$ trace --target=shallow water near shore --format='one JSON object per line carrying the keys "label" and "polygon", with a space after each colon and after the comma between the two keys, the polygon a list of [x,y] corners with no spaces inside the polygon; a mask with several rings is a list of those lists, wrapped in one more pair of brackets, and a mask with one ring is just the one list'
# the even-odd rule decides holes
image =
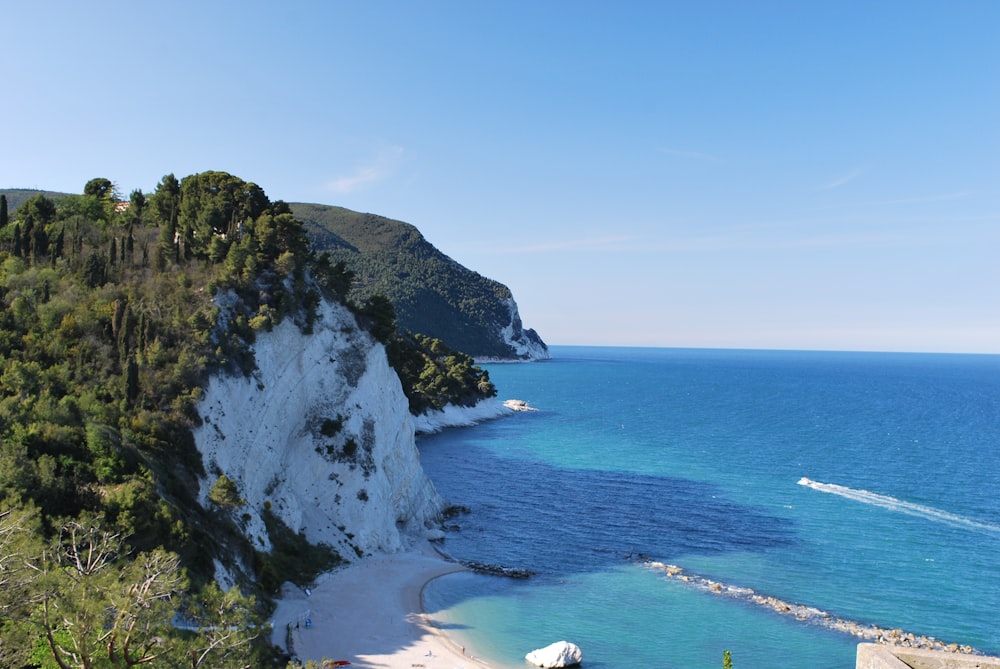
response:
{"label": "shallow water near shore", "polygon": [[853,667],[857,638],[673,579],[637,563],[638,554],[682,567],[686,572],[860,623],[903,630],[998,653],[1000,636],[994,613],[1000,600],[1000,496],[994,491],[1000,472],[1000,356],[986,356],[554,347],[552,362],[487,366],[502,398],[525,399],[540,410],[419,439],[423,466],[443,497],[472,511],[454,520],[443,548],[457,558],[531,569],[537,575],[525,582],[465,573],[437,579],[425,589],[425,606],[459,644],[496,665],[524,666],[524,653],[562,638],[578,643],[591,667],[720,667],[724,650],[731,650],[736,668]]}

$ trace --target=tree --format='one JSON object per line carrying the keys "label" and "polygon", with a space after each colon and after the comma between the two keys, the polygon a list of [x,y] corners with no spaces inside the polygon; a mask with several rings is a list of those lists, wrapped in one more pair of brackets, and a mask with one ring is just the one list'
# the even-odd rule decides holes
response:
{"label": "tree", "polygon": [[396,319],[395,310],[391,302],[384,295],[372,295],[361,308],[361,314],[370,319],[370,332],[381,343],[387,343],[396,332]]}
{"label": "tree", "polygon": [[131,555],[122,536],[103,527],[101,521],[65,523],[52,545],[44,546],[38,539],[38,519],[31,509],[0,511],[0,666],[34,666],[85,669],[149,666],[191,667],[259,667],[254,642],[265,628],[254,598],[245,596],[235,587],[224,593],[214,582],[194,594],[187,594],[188,584],[177,555],[159,548]]}
{"label": "tree", "polygon": [[203,256],[207,254],[210,241],[213,235],[235,236],[238,227],[245,221],[256,219],[270,207],[270,203],[262,189],[255,184],[246,182],[230,174],[223,172],[208,171],[186,177],[180,184],[180,207],[178,225],[186,239],[190,239],[190,248],[185,249],[185,254]]}
{"label": "tree", "polygon": [[46,197],[42,194],[38,194],[26,200],[21,204],[16,213],[16,217],[25,222],[31,221],[33,224],[45,226],[54,221],[57,215],[57,204],[51,199]]}
{"label": "tree", "polygon": [[109,200],[112,198],[114,186],[110,180],[105,178],[95,178],[88,181],[83,190],[84,195],[95,197],[102,200]]}
{"label": "tree", "polygon": [[209,497],[210,501],[219,506],[225,508],[233,508],[241,505],[245,503],[240,497],[238,489],[234,481],[225,475],[221,475],[214,483],[209,493]]}
{"label": "tree", "polygon": [[723,669],[733,669],[731,654],[729,650],[725,650],[723,654]]}
{"label": "tree", "polygon": [[13,234],[13,239],[12,254],[16,257],[21,257],[23,253],[23,243],[20,225],[15,223]]}
{"label": "tree", "polygon": [[168,649],[167,641],[172,635],[173,600],[187,587],[177,555],[158,549],[126,559],[127,549],[121,536],[104,529],[99,524],[73,521],[64,525],[54,544],[38,558],[39,581],[38,606],[31,612],[31,619],[42,638],[42,655],[62,669],[89,669],[99,667],[131,667],[152,662]]}
{"label": "tree", "polygon": [[27,664],[30,647],[29,631],[22,622],[33,605],[33,585],[39,573],[34,567],[33,561],[40,552],[37,536],[38,516],[30,509],[24,510],[8,509],[0,513],[0,666],[23,666]]}
{"label": "tree", "polygon": [[143,212],[146,204],[146,199],[143,193],[140,189],[135,189],[130,195],[130,210],[132,214],[132,220],[136,222],[136,224],[141,225]]}
{"label": "tree", "polygon": [[181,195],[180,183],[172,173],[164,176],[159,183],[149,202],[152,210],[160,225],[170,227],[172,232],[176,225],[179,212],[180,199]]}
{"label": "tree", "polygon": [[315,279],[325,288],[333,292],[342,303],[346,300],[355,279],[355,272],[347,268],[346,263],[342,260],[333,265],[329,252],[322,252],[312,265],[312,273]]}
{"label": "tree", "polygon": [[107,274],[107,268],[105,259],[93,251],[88,257],[85,262],[82,269],[82,276],[84,280],[89,287],[94,288],[101,286],[106,282]]}
{"label": "tree", "polygon": [[8,204],[7,199],[5,194],[0,194],[0,230],[8,224]]}
{"label": "tree", "polygon": [[196,669],[200,667],[221,666],[219,659],[226,658],[225,666],[246,667],[253,666],[253,643],[259,636],[263,621],[257,612],[254,598],[245,598],[237,586],[224,593],[213,581],[189,600],[183,611],[183,616],[186,621],[197,628],[198,635],[179,653],[183,658],[177,665]]}
{"label": "tree", "polygon": [[129,355],[123,375],[124,387],[124,396],[130,407],[133,406],[139,394],[139,381],[138,366],[134,355]]}

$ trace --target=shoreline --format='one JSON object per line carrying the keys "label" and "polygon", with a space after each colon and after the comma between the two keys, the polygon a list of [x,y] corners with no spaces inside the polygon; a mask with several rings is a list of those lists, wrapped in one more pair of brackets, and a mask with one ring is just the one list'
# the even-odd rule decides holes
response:
{"label": "shoreline", "polygon": [[404,552],[371,556],[320,576],[310,589],[301,589],[286,582],[273,615],[271,640],[304,663],[309,660],[349,661],[351,666],[366,669],[397,669],[418,667],[426,669],[471,669],[494,666],[468,652],[448,638],[424,608],[423,592],[429,583],[439,577],[467,569],[462,564],[450,561],[425,539],[412,540]]}
{"label": "shoreline", "polygon": [[[308,589],[285,582],[271,617],[271,642],[300,662],[347,661],[353,667],[368,669],[422,668],[427,669],[504,669],[499,665],[479,658],[451,639],[425,609],[423,592],[430,582],[447,574],[469,570],[432,544],[426,536],[403,535],[403,551],[370,555],[320,575]],[[429,411],[413,419],[416,435],[431,434],[447,428],[467,426],[535,409],[523,400],[500,401],[492,397],[471,407],[446,406],[443,410]]]}

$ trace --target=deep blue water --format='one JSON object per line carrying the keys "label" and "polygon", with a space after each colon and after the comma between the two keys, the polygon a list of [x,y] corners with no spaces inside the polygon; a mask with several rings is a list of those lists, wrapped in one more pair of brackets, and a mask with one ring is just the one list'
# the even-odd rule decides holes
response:
{"label": "deep blue water", "polygon": [[459,558],[526,568],[538,573],[526,582],[463,573],[434,581],[425,592],[427,606],[471,652],[499,665],[522,666],[525,652],[563,638],[582,646],[587,667],[721,667],[723,649],[731,650],[736,668],[852,668],[859,639],[674,580],[629,560],[640,553],[717,581],[822,610],[845,619],[932,636],[994,653],[1000,652],[1000,493],[1000,356],[554,347],[552,362],[487,366],[501,397],[527,400],[540,410],[419,439],[424,468],[444,498],[472,509],[455,520],[444,549]]}

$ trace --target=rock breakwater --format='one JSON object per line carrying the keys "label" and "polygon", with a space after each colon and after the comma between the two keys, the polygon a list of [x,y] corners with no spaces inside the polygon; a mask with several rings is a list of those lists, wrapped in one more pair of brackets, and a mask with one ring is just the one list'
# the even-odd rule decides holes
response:
{"label": "rock breakwater", "polygon": [[752,589],[725,584],[702,576],[688,573],[681,567],[639,557],[640,564],[662,573],[668,578],[686,583],[694,587],[719,595],[746,602],[769,609],[781,615],[792,616],[800,621],[816,625],[872,642],[899,647],[979,655],[983,654],[970,646],[944,642],[930,636],[916,634],[899,629],[884,628],[877,625],[858,622],[840,618],[820,609],[790,602],[758,593]]}
{"label": "rock breakwater", "polygon": [[463,566],[476,573],[520,579],[527,579],[533,576],[534,572],[524,569],[494,564],[483,563],[472,561],[462,561]]}

